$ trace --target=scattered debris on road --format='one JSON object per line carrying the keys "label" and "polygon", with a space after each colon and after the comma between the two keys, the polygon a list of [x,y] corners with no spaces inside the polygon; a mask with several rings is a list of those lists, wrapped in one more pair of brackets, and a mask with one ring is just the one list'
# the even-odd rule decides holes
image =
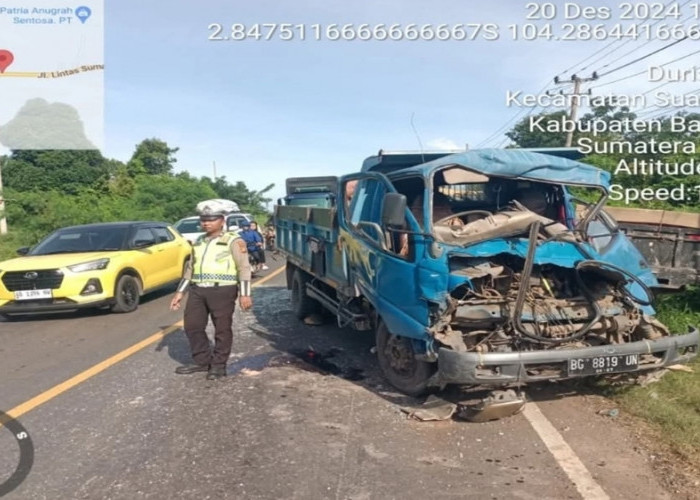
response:
{"label": "scattered debris on road", "polygon": [[597,412],[600,415],[608,416],[609,417],[614,418],[618,417],[620,413],[619,409],[615,408],[611,409],[604,409]]}
{"label": "scattered debris on road", "polygon": [[484,422],[501,419],[519,413],[524,407],[526,401],[524,393],[512,390],[503,390],[491,391],[488,396],[475,404],[456,404],[431,394],[420,407],[403,407],[400,409],[410,417],[422,421],[438,421],[447,420],[453,417],[472,422]]}
{"label": "scattered debris on road", "polygon": [[692,367],[686,365],[676,364],[677,365],[672,365],[667,367],[668,370],[673,371],[679,371],[689,373],[694,373],[694,371]]}
{"label": "scattered debris on road", "polygon": [[418,408],[408,407],[402,407],[401,411],[407,413],[408,417],[423,421],[441,421],[451,419],[457,409],[457,404],[445,400],[434,395],[430,395],[422,405]]}
{"label": "scattered debris on road", "polygon": [[314,313],[307,316],[303,319],[304,324],[311,326],[319,326],[323,325],[324,321],[322,316],[318,313]]}
{"label": "scattered debris on road", "polygon": [[310,345],[307,349],[285,352],[276,351],[268,352],[240,359],[229,365],[228,370],[229,375],[241,374],[247,376],[257,376],[265,369],[271,367],[293,366],[308,371],[312,371],[325,376],[330,374],[338,376],[346,380],[355,381],[363,380],[365,376],[362,369],[350,366],[342,367],[328,360],[343,351],[338,348],[332,348],[326,352],[318,352]]}
{"label": "scattered debris on road", "polygon": [[471,422],[485,422],[499,419],[514,415],[520,412],[524,407],[526,400],[524,393],[511,389],[507,390],[497,390],[491,391],[487,397],[475,405],[466,405],[460,406],[457,416],[461,419],[467,420]]}

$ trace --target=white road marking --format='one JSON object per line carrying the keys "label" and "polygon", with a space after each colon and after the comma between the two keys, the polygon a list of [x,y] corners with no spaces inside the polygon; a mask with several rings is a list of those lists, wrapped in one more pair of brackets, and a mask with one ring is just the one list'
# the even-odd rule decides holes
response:
{"label": "white road marking", "polygon": [[588,470],[562,436],[544,415],[534,402],[528,402],[525,406],[523,414],[544,443],[559,465],[576,487],[578,491],[585,500],[610,500],[610,498],[592,476]]}

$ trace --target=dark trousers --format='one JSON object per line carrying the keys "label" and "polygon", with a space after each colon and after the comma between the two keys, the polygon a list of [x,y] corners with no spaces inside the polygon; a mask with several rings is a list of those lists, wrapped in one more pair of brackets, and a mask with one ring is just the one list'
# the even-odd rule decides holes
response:
{"label": "dark trousers", "polygon": [[[202,365],[225,366],[227,362],[231,351],[233,338],[232,327],[232,322],[238,290],[236,285],[231,286],[209,287],[201,287],[191,286],[184,313],[184,328],[190,344],[192,357],[195,363]],[[212,350],[205,330],[210,314],[215,328],[215,342]]]}
{"label": "dark trousers", "polygon": [[264,250],[258,247],[254,249],[249,251],[250,253],[259,264],[264,264],[266,263]]}

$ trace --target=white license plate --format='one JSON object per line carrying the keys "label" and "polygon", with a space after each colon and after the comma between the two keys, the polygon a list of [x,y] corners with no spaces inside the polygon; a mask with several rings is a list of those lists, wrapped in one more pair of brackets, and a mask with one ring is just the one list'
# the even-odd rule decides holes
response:
{"label": "white license plate", "polygon": [[36,290],[29,290],[15,291],[14,294],[15,300],[27,300],[48,299],[52,298],[52,293],[51,289],[40,289]]}
{"label": "white license plate", "polygon": [[639,364],[639,355],[634,354],[628,355],[606,355],[590,358],[582,358],[570,359],[568,363],[568,373],[570,376],[579,375],[594,375],[633,371],[637,371]]}

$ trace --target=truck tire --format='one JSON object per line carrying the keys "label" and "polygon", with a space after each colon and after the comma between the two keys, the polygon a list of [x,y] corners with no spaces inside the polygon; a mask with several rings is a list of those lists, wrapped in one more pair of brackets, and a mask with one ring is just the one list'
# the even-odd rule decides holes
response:
{"label": "truck tire", "polygon": [[313,313],[319,312],[319,308],[320,304],[317,301],[306,295],[306,284],[309,280],[308,275],[297,268],[293,275],[292,282],[292,295],[291,299],[293,312],[298,319],[302,320]]}
{"label": "truck tire", "polygon": [[410,338],[398,336],[390,333],[384,322],[380,322],[376,330],[376,347],[379,365],[384,376],[391,385],[402,392],[410,396],[421,396],[428,392],[428,382],[436,369],[436,364],[415,359],[415,353]]}
{"label": "truck tire", "polygon": [[115,303],[110,310],[115,313],[127,313],[136,310],[139,304],[140,296],[140,286],[138,281],[135,277],[128,275],[122,275],[119,279],[115,288]]}

